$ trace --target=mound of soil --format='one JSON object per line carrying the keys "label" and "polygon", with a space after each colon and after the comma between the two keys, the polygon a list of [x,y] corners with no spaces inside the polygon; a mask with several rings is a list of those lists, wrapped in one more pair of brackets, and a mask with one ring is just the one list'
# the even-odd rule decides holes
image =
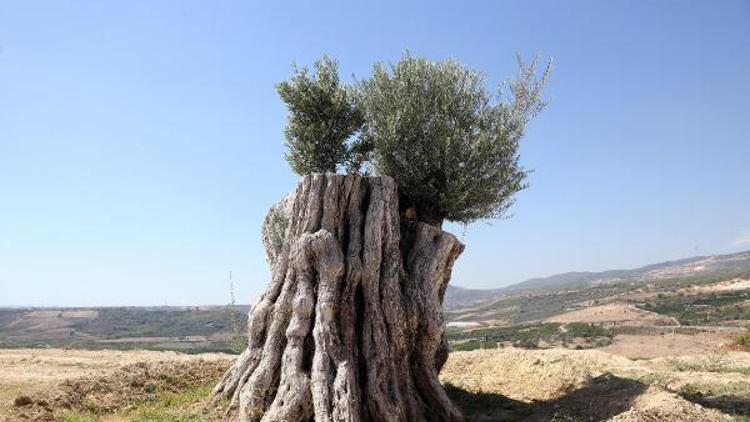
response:
{"label": "mound of soil", "polygon": [[[525,421],[606,421],[629,422],[725,421],[732,420],[729,416],[690,401],[657,385],[649,385],[639,380],[641,375],[656,373],[649,369],[650,365],[659,366],[662,374],[668,374],[670,379],[680,371],[667,371],[670,362],[638,362],[599,351],[543,350],[506,349],[501,349],[451,353],[441,375],[442,382],[449,384],[450,396],[462,409],[468,421],[520,420]],[[686,357],[680,361],[685,365],[698,362],[697,358],[690,359]],[[715,373],[717,378],[729,378],[739,374]],[[686,376],[693,379],[701,373],[689,372]]]}
{"label": "mound of soil", "polygon": [[501,394],[512,399],[529,402],[555,399],[561,395],[589,384],[593,378],[604,373],[600,369],[608,367],[615,363],[619,367],[627,367],[633,363],[627,359],[594,351],[573,352],[557,349],[533,351],[515,348],[501,349],[451,353],[447,362],[440,374],[442,381],[473,392],[485,392]]}
{"label": "mound of soil", "polygon": [[666,421],[697,422],[730,421],[734,419],[715,410],[708,409],[683,399],[674,394],[657,387],[650,387],[646,392],[635,399],[630,409],[612,418],[611,422],[649,422]]}
{"label": "mound of soil", "polygon": [[31,395],[21,395],[15,399],[8,421],[30,420],[39,421],[50,421],[59,420],[64,413],[72,410],[99,414],[113,412],[124,409],[129,405],[152,399],[158,394],[169,392],[179,392],[194,386],[201,385],[218,380],[228,368],[230,360],[207,361],[199,359],[187,362],[164,361],[160,362],[140,362],[123,366],[110,375],[81,377],[64,381],[54,388]]}

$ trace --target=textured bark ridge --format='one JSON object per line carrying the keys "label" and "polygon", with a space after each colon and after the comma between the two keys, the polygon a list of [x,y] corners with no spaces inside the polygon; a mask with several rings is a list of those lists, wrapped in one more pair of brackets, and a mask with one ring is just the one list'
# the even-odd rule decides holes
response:
{"label": "textured bark ridge", "polygon": [[229,419],[243,421],[461,421],[463,417],[449,399],[438,380],[438,372],[447,358],[442,303],[454,262],[464,247],[454,236],[428,224],[400,220],[397,187],[391,178],[315,174],[304,177],[293,194],[289,195],[272,208],[264,224],[263,237],[273,276],[264,294],[254,304],[248,320],[249,346],[214,389],[215,399],[230,398]]}

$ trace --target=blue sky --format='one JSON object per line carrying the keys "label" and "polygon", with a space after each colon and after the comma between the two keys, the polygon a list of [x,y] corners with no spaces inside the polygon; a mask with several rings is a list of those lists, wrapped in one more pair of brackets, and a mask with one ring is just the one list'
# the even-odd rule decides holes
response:
{"label": "blue sky", "polygon": [[534,170],[530,188],[519,195],[512,219],[471,225],[466,232],[467,249],[454,270],[454,284],[472,287],[497,287],[529,278],[567,271],[625,268],[687,256],[750,249],[750,3],[743,1],[622,1],[352,2],[245,2],[131,1],[125,2],[0,0],[0,305],[175,305],[227,303],[227,270],[234,270],[242,303],[261,292],[268,278],[258,231],[265,210],[297,183],[285,162],[282,131],[287,113],[273,86],[290,75],[290,63],[308,64],[325,52],[339,59],[343,76],[367,76],[373,62],[397,60],[405,50],[434,59],[452,57],[486,73],[492,85],[516,72],[514,55],[554,57],[556,65],[548,91],[553,103],[530,126],[521,151],[523,165]]}

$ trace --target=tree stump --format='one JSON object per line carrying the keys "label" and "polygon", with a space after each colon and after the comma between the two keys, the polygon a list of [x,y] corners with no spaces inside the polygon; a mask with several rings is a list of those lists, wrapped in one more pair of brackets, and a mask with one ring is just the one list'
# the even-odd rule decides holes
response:
{"label": "tree stump", "polygon": [[442,302],[454,262],[465,247],[452,235],[426,223],[400,220],[397,185],[390,177],[367,177],[352,175],[314,174],[303,178],[296,190],[271,209],[264,223],[263,239],[273,276],[266,290],[253,306],[248,321],[249,345],[214,389],[214,400],[230,399],[228,418],[241,421],[459,421],[463,417],[447,396],[438,379],[438,373],[447,358]]}

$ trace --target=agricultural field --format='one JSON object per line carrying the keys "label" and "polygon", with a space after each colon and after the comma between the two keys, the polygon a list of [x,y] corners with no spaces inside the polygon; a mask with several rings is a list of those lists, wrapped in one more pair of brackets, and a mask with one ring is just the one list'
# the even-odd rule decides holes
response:
{"label": "agricultural field", "polygon": [[510,346],[532,349],[564,348],[571,349],[601,348],[631,358],[655,358],[667,353],[685,354],[706,352],[731,344],[750,322],[750,277],[744,272],[737,274],[714,274],[707,276],[674,278],[588,285],[560,289],[548,288],[537,291],[527,291],[499,299],[495,297],[481,305],[467,308],[455,308],[445,313],[449,323],[447,338],[452,351],[501,348]]}
{"label": "agricultural field", "polygon": [[649,311],[660,315],[669,316],[676,319],[680,325],[720,325],[737,321],[750,321],[750,286],[746,289],[739,290],[711,290],[705,289],[691,290],[687,293],[683,291],[675,293],[661,293],[656,296],[646,300],[637,302],[637,306],[641,309]]}
{"label": "agricultural field", "polygon": [[92,350],[106,349],[129,350],[139,349],[154,350],[174,350],[189,353],[222,352],[232,353],[242,348],[238,337],[243,337],[249,307],[239,305],[234,308],[223,306],[181,307],[113,307],[91,308],[32,308],[0,309],[0,348],[35,348],[58,347]]}
{"label": "agricultural field", "polygon": [[544,347],[548,348],[554,346],[559,347],[580,349],[606,346],[612,343],[613,333],[611,329],[593,324],[575,322],[567,324],[549,323],[506,327],[485,328],[463,331],[449,331],[448,337],[452,351],[464,351],[480,349],[492,349],[500,347],[517,347],[529,349]]}

